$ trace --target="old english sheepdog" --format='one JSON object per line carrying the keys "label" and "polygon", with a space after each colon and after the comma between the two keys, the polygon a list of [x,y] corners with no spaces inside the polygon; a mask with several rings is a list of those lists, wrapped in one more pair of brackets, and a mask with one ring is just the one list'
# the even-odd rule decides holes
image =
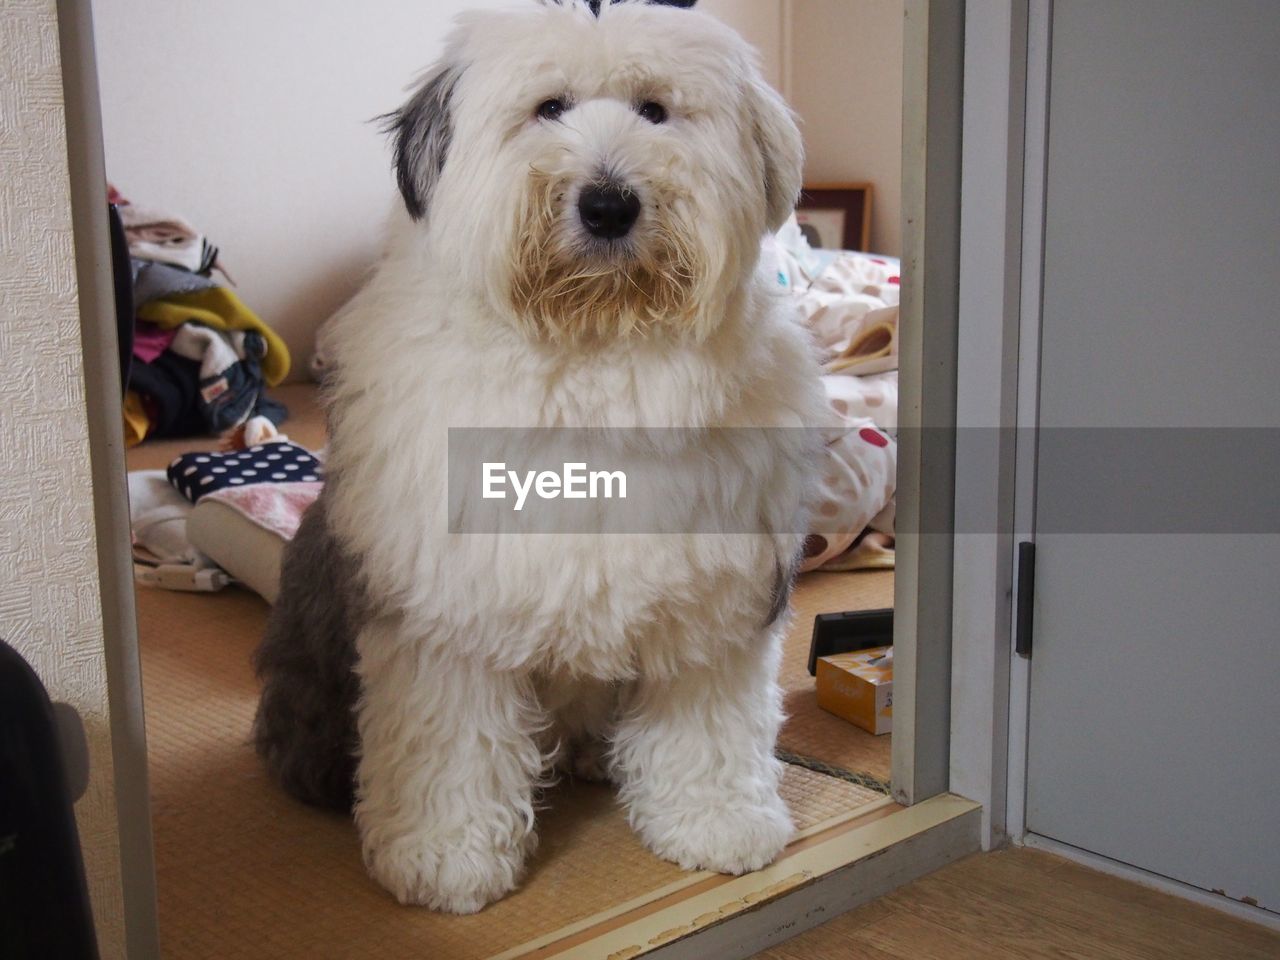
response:
{"label": "old english sheepdog", "polygon": [[[601,774],[616,784],[634,830],[653,852],[682,866],[739,874],[771,863],[794,832],[779,786],[775,741],[782,716],[776,673],[793,565],[803,543],[812,456],[808,431],[825,409],[812,347],[761,262],[761,240],[789,217],[801,185],[802,143],[791,111],[762,78],[754,51],[730,29],[703,12],[639,0],[529,0],[508,10],[462,14],[441,60],[389,122],[402,201],[380,266],[338,319],[327,407],[331,429],[326,488],[285,556],[281,595],[256,662],[264,685],[254,736],[269,769],[291,794],[312,803],[353,810],[368,871],[400,901],[465,914],[514,890],[535,842],[535,805],[556,769]],[[458,529],[455,522],[483,497],[480,482],[448,494],[450,428],[609,428],[616,456],[657,463],[662,532],[610,528],[610,504],[587,511],[573,530]]]}

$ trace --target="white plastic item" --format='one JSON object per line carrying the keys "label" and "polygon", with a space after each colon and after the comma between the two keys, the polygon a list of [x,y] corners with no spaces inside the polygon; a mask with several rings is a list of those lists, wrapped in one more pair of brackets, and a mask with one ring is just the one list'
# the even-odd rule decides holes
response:
{"label": "white plastic item", "polygon": [[193,545],[209,557],[238,581],[260,595],[271,604],[278,597],[281,561],[286,539],[260,526],[232,507],[211,498],[205,498],[192,510],[187,522],[187,534]]}

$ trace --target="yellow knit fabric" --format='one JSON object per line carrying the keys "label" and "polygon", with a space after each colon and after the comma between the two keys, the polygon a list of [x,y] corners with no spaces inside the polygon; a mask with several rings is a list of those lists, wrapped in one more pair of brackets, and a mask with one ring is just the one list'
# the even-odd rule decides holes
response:
{"label": "yellow knit fabric", "polygon": [[269,347],[261,365],[265,381],[270,386],[276,386],[287,376],[290,366],[289,352],[283,340],[272,330],[228,288],[218,286],[192,293],[175,295],[140,305],[137,310],[137,317],[167,329],[175,328],[186,322],[195,321],[221,331],[252,330],[263,335]]}
{"label": "yellow knit fabric", "polygon": [[126,447],[132,448],[142,442],[151,428],[142,400],[139,394],[133,391],[128,391],[125,396],[123,406],[124,431]]}

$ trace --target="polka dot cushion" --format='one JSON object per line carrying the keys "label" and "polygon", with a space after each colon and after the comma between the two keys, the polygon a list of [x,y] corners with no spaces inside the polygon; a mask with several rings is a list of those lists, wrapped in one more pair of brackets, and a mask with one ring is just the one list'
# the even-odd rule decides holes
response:
{"label": "polka dot cushion", "polygon": [[174,487],[193,503],[213,492],[224,489],[266,483],[290,483],[319,481],[323,478],[322,466],[314,454],[302,447],[288,442],[273,442],[254,446],[246,450],[224,452],[193,452],[178,457],[167,467],[167,476]]}

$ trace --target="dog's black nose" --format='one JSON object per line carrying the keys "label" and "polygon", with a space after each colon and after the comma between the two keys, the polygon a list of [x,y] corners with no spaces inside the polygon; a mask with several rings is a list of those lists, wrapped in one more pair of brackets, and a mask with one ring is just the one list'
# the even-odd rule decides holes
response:
{"label": "dog's black nose", "polygon": [[597,238],[613,240],[624,237],[635,224],[641,211],[640,198],[633,192],[614,184],[603,184],[590,186],[582,192],[578,204],[581,220],[588,231]]}

